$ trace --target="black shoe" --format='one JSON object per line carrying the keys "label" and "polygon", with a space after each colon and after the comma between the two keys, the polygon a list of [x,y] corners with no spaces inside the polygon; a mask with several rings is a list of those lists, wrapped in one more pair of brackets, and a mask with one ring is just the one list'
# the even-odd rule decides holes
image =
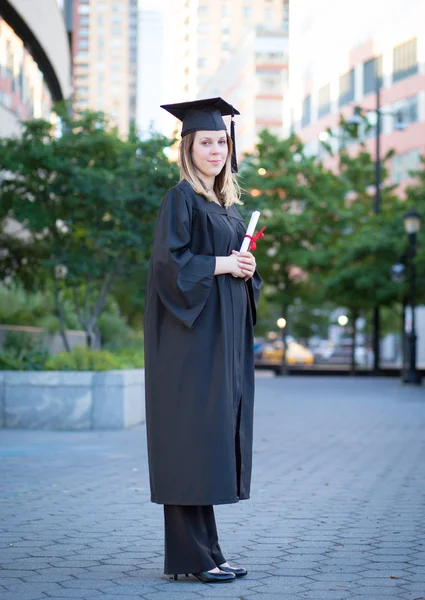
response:
{"label": "black shoe", "polygon": [[233,581],[237,577],[233,573],[227,572],[223,572],[220,568],[220,572],[216,573],[206,572],[193,573],[193,576],[203,583],[224,583]]}
{"label": "black shoe", "polygon": [[227,573],[232,573],[237,577],[241,577],[247,575],[248,572],[246,568],[240,567],[230,567],[220,566],[219,569]]}

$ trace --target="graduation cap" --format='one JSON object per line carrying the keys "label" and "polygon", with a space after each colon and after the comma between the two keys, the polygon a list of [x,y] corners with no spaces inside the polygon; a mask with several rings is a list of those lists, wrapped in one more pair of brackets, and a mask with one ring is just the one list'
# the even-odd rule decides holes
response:
{"label": "graduation cap", "polygon": [[161,107],[183,122],[181,136],[183,137],[190,133],[198,131],[218,131],[227,130],[223,117],[229,115],[232,117],[231,124],[231,136],[233,148],[231,164],[233,173],[238,172],[236,156],[235,133],[233,116],[241,114],[234,107],[219,97],[174,104],[161,105]]}

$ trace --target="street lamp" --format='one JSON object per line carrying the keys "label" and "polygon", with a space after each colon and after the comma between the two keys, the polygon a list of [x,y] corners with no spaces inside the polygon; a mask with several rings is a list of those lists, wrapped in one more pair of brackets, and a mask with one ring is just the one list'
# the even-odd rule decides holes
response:
{"label": "street lamp", "polygon": [[[355,107],[353,116],[347,122],[353,125],[359,125],[362,121],[363,112],[369,113],[373,111],[376,115],[376,134],[375,179],[375,189],[374,210],[375,214],[381,213],[381,152],[380,148],[381,126],[381,118],[383,114],[389,114],[396,118],[396,123],[395,128],[399,131],[404,129],[402,114],[399,110],[397,113],[389,112],[382,113],[381,106],[381,78],[375,72],[376,96],[376,108],[364,110],[358,106]],[[373,341],[374,363],[374,370],[376,374],[380,371],[380,311],[379,306],[375,306],[373,316]]]}
{"label": "street lamp", "polygon": [[282,342],[283,348],[282,359],[282,363],[279,370],[281,376],[287,374],[286,351],[286,332],[285,330],[287,323],[286,319],[282,317],[278,318],[276,323],[278,327],[281,331]]}
{"label": "street lamp", "polygon": [[421,384],[421,377],[417,370],[416,361],[416,340],[417,342],[415,313],[416,303],[416,270],[414,260],[416,253],[416,236],[420,229],[421,225],[421,216],[411,208],[404,216],[404,229],[408,235],[409,243],[409,253],[408,251],[410,277],[409,286],[410,290],[411,324],[411,328],[409,342],[409,367],[404,379],[404,383]]}
{"label": "street lamp", "polygon": [[347,316],[345,315],[340,315],[338,318],[338,323],[341,327],[345,327],[348,323],[349,320]]}

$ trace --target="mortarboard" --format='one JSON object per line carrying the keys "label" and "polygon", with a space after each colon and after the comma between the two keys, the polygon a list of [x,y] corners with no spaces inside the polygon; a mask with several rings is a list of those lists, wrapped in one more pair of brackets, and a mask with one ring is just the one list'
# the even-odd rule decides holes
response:
{"label": "mortarboard", "polygon": [[231,136],[233,145],[232,160],[232,172],[237,172],[236,148],[235,141],[234,121],[233,116],[241,114],[234,107],[219,97],[174,104],[160,105],[167,111],[183,122],[181,136],[183,137],[188,134],[198,131],[216,131],[227,130],[223,117],[229,115],[232,117],[231,124]]}

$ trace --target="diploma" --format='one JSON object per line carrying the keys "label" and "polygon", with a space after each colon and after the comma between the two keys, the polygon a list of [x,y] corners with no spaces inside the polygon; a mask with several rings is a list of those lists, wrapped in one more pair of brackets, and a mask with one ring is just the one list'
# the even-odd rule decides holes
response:
{"label": "diploma", "polygon": [[257,225],[260,215],[260,211],[254,211],[251,216],[245,236],[240,249],[240,252],[244,252],[248,251],[251,243],[251,239],[254,235],[255,229]]}

